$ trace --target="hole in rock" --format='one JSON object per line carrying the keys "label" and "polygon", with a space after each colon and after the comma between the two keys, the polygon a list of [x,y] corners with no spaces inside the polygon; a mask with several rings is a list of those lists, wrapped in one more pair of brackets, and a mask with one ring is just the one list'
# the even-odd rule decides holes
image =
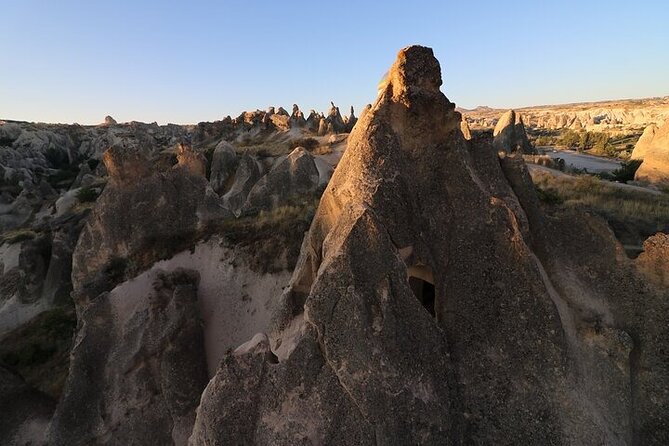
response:
{"label": "hole in rock", "polygon": [[426,267],[411,267],[409,270],[409,284],[413,293],[421,304],[432,317],[436,319],[435,298],[435,287],[433,283],[431,269]]}

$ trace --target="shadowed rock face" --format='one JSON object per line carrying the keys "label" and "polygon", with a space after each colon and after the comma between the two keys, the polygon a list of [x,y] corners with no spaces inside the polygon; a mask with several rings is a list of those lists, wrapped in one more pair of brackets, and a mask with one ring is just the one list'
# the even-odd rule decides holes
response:
{"label": "shadowed rock face", "polygon": [[669,365],[662,353],[662,333],[667,325],[667,300],[642,284],[604,223],[583,214],[546,215],[537,201],[529,175],[520,155],[512,153],[499,159],[486,135],[464,139],[460,115],[441,92],[441,70],[430,49],[416,46],[403,49],[381,86],[377,102],[363,114],[349,138],[348,147],[327,188],[303,246],[293,278],[275,314],[271,334],[226,357],[203,394],[190,444],[490,444],[501,442],[512,444],[661,444],[667,438],[666,393]]}
{"label": "shadowed rock face", "polygon": [[127,444],[185,444],[191,431],[197,405],[207,379],[203,336],[197,308],[197,276],[190,271],[178,270],[163,275],[154,283],[129,282],[110,292],[102,294],[80,312],[79,330],[72,353],[70,371],[63,397],[57,408],[48,433],[49,445]]}
{"label": "shadowed rock face", "polygon": [[509,110],[500,118],[495,127],[493,132],[494,138],[493,145],[496,150],[508,153],[517,152],[524,154],[532,154],[536,152],[528,140],[523,121],[522,116],[513,110]]}

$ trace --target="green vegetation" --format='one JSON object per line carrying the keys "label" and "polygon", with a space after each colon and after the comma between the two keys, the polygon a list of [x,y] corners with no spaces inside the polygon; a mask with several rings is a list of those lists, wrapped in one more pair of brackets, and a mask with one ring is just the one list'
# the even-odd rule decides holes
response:
{"label": "green vegetation", "polygon": [[630,245],[640,245],[645,238],[657,232],[669,232],[669,194],[659,194],[637,190],[618,184],[603,181],[596,177],[587,175],[574,176],[566,175],[554,176],[547,172],[536,171],[533,175],[533,180],[538,190],[539,198],[546,204],[585,208],[603,217],[614,230],[619,239]]}
{"label": "green vegetation", "polygon": [[0,243],[7,243],[11,244],[18,243],[23,241],[35,239],[37,237],[38,233],[31,229],[27,228],[20,228],[14,230],[6,231],[0,235]]}
{"label": "green vegetation", "polygon": [[55,398],[60,396],[68,372],[70,347],[76,327],[76,317],[73,307],[59,307],[42,313],[27,323],[6,335],[0,345],[0,361],[23,376],[28,383]]}
{"label": "green vegetation", "polygon": [[640,166],[642,162],[641,160],[629,160],[621,163],[621,167],[613,171],[609,174],[603,173],[598,176],[604,179],[625,183],[633,180],[636,172]]}
{"label": "green vegetation", "polygon": [[315,139],[310,137],[302,138],[293,140],[288,143],[288,149],[291,151],[298,147],[302,147],[310,152],[314,151],[319,145],[319,141]]}
{"label": "green vegetation", "polygon": [[98,198],[99,194],[98,190],[94,188],[87,187],[83,187],[79,189],[76,195],[78,200],[83,203],[88,202],[94,202]]}
{"label": "green vegetation", "polygon": [[528,135],[535,146],[563,146],[576,149],[580,151],[588,151],[596,155],[627,159],[632,151],[641,134],[640,132],[635,132],[613,135],[609,133],[567,129],[552,130],[548,129],[528,129]]}

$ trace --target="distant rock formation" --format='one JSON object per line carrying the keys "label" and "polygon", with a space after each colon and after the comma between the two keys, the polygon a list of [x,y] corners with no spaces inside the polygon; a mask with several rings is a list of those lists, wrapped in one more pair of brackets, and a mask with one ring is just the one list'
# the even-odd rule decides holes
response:
{"label": "distant rock formation", "polygon": [[116,120],[110,116],[106,116],[103,123],[104,126],[109,126],[116,125],[118,124]]}
{"label": "distant rock formation", "polygon": [[635,180],[650,183],[660,183],[669,184],[669,120],[659,127],[650,126],[645,130],[642,136],[637,143],[632,153],[631,158],[644,160],[635,175]]}
{"label": "distant rock formation", "polygon": [[533,154],[537,153],[535,148],[531,144],[528,139],[523,121],[522,116],[513,110],[508,110],[499,120],[496,125],[493,132],[494,139],[493,144],[494,148],[499,152],[503,152],[507,153],[518,152],[522,154]]}
{"label": "distant rock formation", "polygon": [[400,51],[376,102],[357,124],[344,154],[326,190],[304,242],[295,272],[276,312],[270,334],[260,334],[224,357],[202,396],[189,444],[293,444],[298,438],[321,444],[489,444],[502,441],[514,444],[610,444],[621,443],[662,444],[669,434],[666,411],[669,364],[663,359],[669,299],[645,287],[604,222],[576,211],[548,215],[540,204],[520,152],[496,154],[486,134],[464,139],[460,115],[439,89],[441,81],[440,67],[429,48],[414,46]]}

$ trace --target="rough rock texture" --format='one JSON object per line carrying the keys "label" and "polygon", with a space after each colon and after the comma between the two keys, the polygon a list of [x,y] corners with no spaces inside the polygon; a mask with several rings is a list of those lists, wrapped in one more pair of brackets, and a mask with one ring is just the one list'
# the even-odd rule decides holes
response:
{"label": "rough rock texture", "polygon": [[498,158],[488,137],[464,139],[460,115],[440,91],[441,70],[430,49],[415,46],[401,50],[373,107],[361,118],[349,138],[348,147],[327,188],[305,240],[295,273],[276,313],[268,341],[262,335],[226,357],[202,397],[190,443],[195,444],[553,444],[664,444],[669,437],[668,406],[669,359],[662,352],[666,343],[669,300],[644,285],[606,225],[593,217],[570,211],[562,215],[546,214],[537,200],[529,174],[518,153]]}
{"label": "rough rock texture", "polygon": [[156,172],[140,150],[115,146],[108,150],[103,157],[109,176],[108,184],[100,197],[94,210],[82,232],[73,255],[72,279],[76,298],[93,299],[100,291],[89,287],[98,279],[98,273],[112,269],[123,270],[130,264],[140,271],[162,257],[184,249],[183,244],[189,242],[203,224],[212,219],[222,218],[232,215],[218,203],[218,198],[208,192],[208,183],[201,169],[194,164],[190,156],[181,156],[179,164],[165,172]]}
{"label": "rough rock texture", "polygon": [[211,166],[210,179],[209,177],[210,184],[214,191],[220,195],[224,194],[230,189],[239,161],[234,147],[229,143],[225,141],[221,141],[216,147],[213,153]]}
{"label": "rough rock texture", "polygon": [[510,153],[515,151],[525,154],[537,153],[528,140],[523,121],[522,116],[513,110],[509,110],[500,118],[495,127],[493,133],[494,138],[493,145],[495,150]]}
{"label": "rough rock texture", "polygon": [[44,433],[54,411],[55,403],[51,398],[27,385],[20,376],[0,366],[0,414],[0,443],[7,446],[25,446],[42,444],[44,437]]}
{"label": "rough rock texture", "polygon": [[243,206],[250,192],[254,186],[262,176],[262,169],[258,162],[251,155],[243,154],[240,159],[233,177],[228,180],[231,184],[229,188],[222,198],[225,206],[236,215],[240,214]]}
{"label": "rough rock texture", "polygon": [[652,183],[660,183],[669,184],[669,120],[661,126],[657,128],[650,127],[645,130],[644,133],[637,143],[632,154],[632,159],[642,159],[643,161],[641,165],[636,172],[634,180]]}
{"label": "rough rock texture", "polygon": [[48,432],[49,445],[128,444],[185,444],[191,431],[197,405],[207,381],[206,363],[203,338],[197,304],[197,276],[186,270],[178,270],[160,277],[149,290],[121,287],[99,296],[80,312],[79,329],[72,353],[70,371],[62,399],[58,406]]}
{"label": "rough rock texture", "polygon": [[669,234],[661,233],[657,233],[646,240],[643,245],[643,252],[636,258],[636,264],[639,269],[650,281],[663,288],[669,289]]}
{"label": "rough rock texture", "polygon": [[280,162],[266,175],[259,180],[249,192],[243,211],[258,210],[269,210],[283,204],[292,196],[306,195],[315,190],[319,184],[319,172],[316,166],[314,157],[302,147],[297,147],[284,160]]}

